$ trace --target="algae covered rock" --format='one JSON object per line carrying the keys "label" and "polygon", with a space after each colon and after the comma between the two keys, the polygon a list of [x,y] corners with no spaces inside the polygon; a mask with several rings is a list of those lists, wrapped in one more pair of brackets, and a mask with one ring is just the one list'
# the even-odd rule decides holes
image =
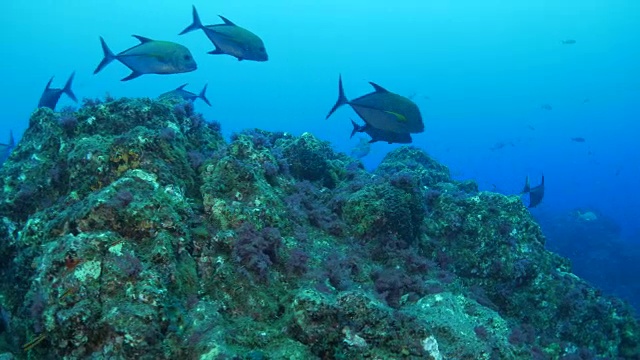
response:
{"label": "algae covered rock", "polygon": [[616,299],[606,297],[570,273],[569,262],[545,250],[542,233],[518,198],[478,191],[476,183],[452,181],[448,169],[415,147],[401,147],[389,154],[375,172],[368,173],[359,162],[333,151],[328,144],[307,133],[301,136],[251,129],[232,135],[230,143],[223,140],[217,123],[207,123],[189,104],[138,99],[108,99],[104,101],[88,101],[78,111],[37,109],[19,146],[0,170],[0,255],[11,260],[0,262],[0,273],[16,281],[0,283],[0,353],[18,358],[263,359],[421,359],[551,359],[592,356],[633,359],[640,356],[639,326],[631,311]]}

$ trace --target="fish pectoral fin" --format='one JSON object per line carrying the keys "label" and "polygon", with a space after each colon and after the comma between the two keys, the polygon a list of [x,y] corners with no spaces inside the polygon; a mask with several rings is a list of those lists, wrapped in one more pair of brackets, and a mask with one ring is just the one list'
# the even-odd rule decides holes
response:
{"label": "fish pectoral fin", "polygon": [[220,48],[216,48],[213,50],[208,52],[208,54],[216,55],[225,54]]}
{"label": "fish pectoral fin", "polygon": [[402,122],[407,122],[407,118],[403,115],[396,112],[390,111],[383,111],[386,113],[394,116],[395,118],[396,116],[396,120]]}
{"label": "fish pectoral fin", "polygon": [[144,74],[141,73],[136,71],[133,71],[131,74],[126,77],[120,80],[123,81],[128,81],[136,78]]}

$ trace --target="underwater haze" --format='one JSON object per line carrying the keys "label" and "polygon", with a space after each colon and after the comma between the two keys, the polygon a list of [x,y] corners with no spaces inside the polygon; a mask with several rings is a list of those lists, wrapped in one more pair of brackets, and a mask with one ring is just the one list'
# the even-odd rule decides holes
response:
{"label": "underwater haze", "polygon": [[[18,139],[25,129],[49,78],[55,76],[53,86],[61,88],[71,73],[76,72],[73,89],[78,98],[117,97],[155,97],[188,82],[187,89],[197,93],[208,82],[207,96],[213,105],[209,107],[198,99],[195,106],[207,119],[220,121],[225,135],[253,127],[296,134],[307,132],[332,143],[335,149],[347,153],[360,142],[357,135],[350,139],[351,121],[358,116],[345,106],[328,120],[324,118],[338,96],[338,75],[342,74],[346,95],[351,99],[372,91],[369,80],[414,100],[420,108],[425,124],[425,133],[413,134],[413,143],[450,168],[457,179],[476,179],[481,189],[516,195],[522,188],[527,174],[536,186],[544,173],[547,188],[543,202],[531,212],[536,216],[588,209],[613,219],[621,228],[620,237],[631,243],[640,244],[640,227],[637,218],[639,164],[640,64],[640,1],[523,1],[356,1],[342,0],[206,1],[194,2],[204,25],[221,23],[218,13],[260,35],[270,56],[267,62],[238,61],[230,56],[206,54],[214,47],[201,31],[178,35],[191,21],[191,4],[183,1],[38,1],[8,1],[0,14],[3,42],[0,52],[1,105],[0,143],[12,130]],[[179,43],[189,48],[199,66],[196,72],[170,75],[146,75],[128,82],[119,81],[131,72],[116,61],[94,76],[93,72],[103,56],[98,37],[102,36],[116,54],[139,43],[131,34]],[[373,143],[370,154],[362,159],[368,169],[374,168],[395,145]],[[57,110],[74,103],[63,94]]]}

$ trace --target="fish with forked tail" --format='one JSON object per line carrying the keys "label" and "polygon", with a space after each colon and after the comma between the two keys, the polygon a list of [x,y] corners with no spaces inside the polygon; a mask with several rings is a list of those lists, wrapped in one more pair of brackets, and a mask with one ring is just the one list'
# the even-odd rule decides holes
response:
{"label": "fish with forked tail", "polygon": [[206,97],[206,93],[207,85],[206,83],[203,88],[198,95],[192,92],[183,89],[189,84],[184,84],[171,91],[163,93],[158,97],[161,99],[175,98],[179,98],[189,102],[193,102],[197,99],[201,99],[203,101],[210,106],[212,105]]}
{"label": "fish with forked tail", "polygon": [[140,44],[123,51],[116,55],[111,51],[102,37],[100,39],[104,56],[102,60],[94,71],[95,75],[113,61],[117,60],[129,68],[133,72],[128,76],[120,80],[125,81],[134,79],[145,74],[172,74],[190,72],[197,69],[196,63],[191,53],[185,46],[172,42],[155,40],[137,35],[131,35],[140,41]]}
{"label": "fish with forked tail", "polygon": [[529,203],[528,207],[533,208],[540,204],[544,196],[545,186],[545,179],[543,174],[541,178],[541,182],[538,186],[532,187],[530,186],[529,177],[526,177],[525,185],[521,193],[522,194],[529,194]]}
{"label": "fish with forked tail", "polygon": [[389,131],[379,129],[375,128],[366,122],[365,125],[358,125],[355,121],[351,119],[353,127],[350,137],[352,138],[357,132],[363,132],[367,134],[371,137],[370,143],[381,141],[385,141],[389,144],[395,143],[402,144],[407,144],[412,143],[412,139],[410,133],[397,133]]}
{"label": "fish with forked tail", "polygon": [[197,30],[203,30],[205,34],[213,44],[215,49],[207,53],[215,55],[220,54],[226,54],[235,57],[239,60],[248,60],[264,62],[268,60],[268,55],[262,39],[250,31],[237,25],[221,15],[218,16],[223,20],[223,24],[203,25],[201,21],[195,6],[192,7],[192,23],[178,35],[182,35]]}
{"label": "fish with forked tail", "polygon": [[62,89],[58,88],[52,88],[51,84],[54,78],[55,77],[51,77],[44,90],[38,103],[38,107],[46,107],[54,110],[62,94],[65,94],[75,102],[77,102],[77,99],[71,88],[72,84],[75,74],[75,72],[70,75],[65,85]]}
{"label": "fish with forked tail", "polygon": [[350,105],[357,114],[369,125],[377,129],[383,130],[395,133],[420,133],[424,131],[424,126],[419,109],[415,103],[406,97],[393,93],[374,83],[370,82],[375,91],[352,100],[348,100],[344,92],[341,76],[339,78],[339,94],[338,99],[326,117],[327,120],[339,107],[346,105]]}

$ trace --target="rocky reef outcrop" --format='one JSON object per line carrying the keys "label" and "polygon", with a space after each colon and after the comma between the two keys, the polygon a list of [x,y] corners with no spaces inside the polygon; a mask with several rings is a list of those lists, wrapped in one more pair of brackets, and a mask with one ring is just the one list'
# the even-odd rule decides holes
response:
{"label": "rocky reef outcrop", "polygon": [[89,359],[539,359],[640,359],[640,328],[630,309],[618,299],[605,296],[571,273],[569,261],[545,250],[543,233],[518,198],[478,191],[475,183],[452,181],[448,169],[417,148],[403,147],[390,153],[374,172],[366,172],[360,162],[332,150],[331,146],[308,133],[298,136],[252,129],[223,140],[219,124],[205,121],[189,103],[143,99],[88,100],[78,111],[40,109],[33,113],[28,130],[0,172],[0,326],[0,353],[18,358]]}

